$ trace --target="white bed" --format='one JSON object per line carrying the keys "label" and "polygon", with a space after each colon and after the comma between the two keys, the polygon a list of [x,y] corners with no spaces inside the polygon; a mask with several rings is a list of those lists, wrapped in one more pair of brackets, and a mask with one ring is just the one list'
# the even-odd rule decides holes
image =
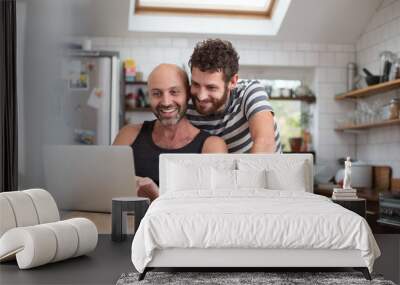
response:
{"label": "white bed", "polygon": [[164,155],[160,156],[160,197],[152,203],[137,231],[132,244],[132,262],[143,278],[148,269],[156,267],[335,267],[351,267],[363,269],[364,274],[368,279],[373,266],[374,260],[381,254],[367,223],[362,217],[332,202],[328,198],[313,194],[312,155],[262,155],[240,154],[208,155],[182,154]]}

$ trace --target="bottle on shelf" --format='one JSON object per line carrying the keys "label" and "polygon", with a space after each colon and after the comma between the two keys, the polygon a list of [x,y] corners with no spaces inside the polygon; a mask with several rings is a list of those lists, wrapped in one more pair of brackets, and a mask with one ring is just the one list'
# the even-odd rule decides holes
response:
{"label": "bottle on shelf", "polygon": [[132,59],[126,59],[124,62],[124,74],[125,82],[132,82],[136,81],[136,64],[134,60]]}
{"label": "bottle on shelf", "polygon": [[355,89],[355,78],[357,70],[357,67],[355,63],[350,62],[347,66],[347,91],[351,91]]}
{"label": "bottle on shelf", "polygon": [[393,64],[393,66],[391,74],[391,79],[393,80],[400,79],[400,57],[398,57]]}

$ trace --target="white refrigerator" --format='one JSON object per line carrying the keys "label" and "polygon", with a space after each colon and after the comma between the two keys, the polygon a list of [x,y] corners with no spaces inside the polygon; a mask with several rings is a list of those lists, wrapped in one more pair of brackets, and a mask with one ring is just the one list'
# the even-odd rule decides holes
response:
{"label": "white refrigerator", "polygon": [[108,51],[94,51],[70,50],[64,58],[63,68],[64,76],[66,80],[64,98],[62,105],[62,110],[65,126],[67,126],[67,134],[64,134],[66,139],[65,144],[110,145],[113,141],[123,121],[120,105],[119,79],[120,67],[119,53]]}

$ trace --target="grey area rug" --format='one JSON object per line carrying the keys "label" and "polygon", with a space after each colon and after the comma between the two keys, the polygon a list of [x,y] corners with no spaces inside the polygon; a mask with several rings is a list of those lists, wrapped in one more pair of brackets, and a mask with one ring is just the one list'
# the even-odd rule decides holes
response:
{"label": "grey area rug", "polygon": [[336,285],[359,284],[396,285],[392,281],[384,280],[382,276],[376,275],[372,275],[373,281],[366,280],[361,272],[270,272],[148,272],[144,280],[138,281],[139,273],[134,273],[122,274],[115,285],[129,285],[138,284],[142,285],[149,284],[155,284],[159,285],[168,284],[176,285],[193,284],[211,284],[215,285],[219,284],[224,285],[241,284],[258,284],[277,285],[318,284]]}

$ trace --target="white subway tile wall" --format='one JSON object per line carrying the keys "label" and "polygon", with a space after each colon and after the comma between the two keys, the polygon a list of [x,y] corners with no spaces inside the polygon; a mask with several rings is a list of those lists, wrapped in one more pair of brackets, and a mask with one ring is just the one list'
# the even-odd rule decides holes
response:
{"label": "white subway tile wall", "polygon": [[[382,4],[369,23],[357,43],[356,46],[357,63],[360,68],[366,67],[373,73],[379,74],[380,63],[379,62],[379,53],[385,50],[389,50],[395,53],[400,57],[400,1],[386,0]],[[376,165],[388,165],[392,167],[394,177],[400,178],[400,128],[398,125],[381,128],[372,129],[357,136],[357,157],[369,163]],[[381,105],[387,103],[389,99],[396,96],[400,99],[400,91],[398,90],[378,97],[370,97],[365,101],[372,105],[374,102]]]}

